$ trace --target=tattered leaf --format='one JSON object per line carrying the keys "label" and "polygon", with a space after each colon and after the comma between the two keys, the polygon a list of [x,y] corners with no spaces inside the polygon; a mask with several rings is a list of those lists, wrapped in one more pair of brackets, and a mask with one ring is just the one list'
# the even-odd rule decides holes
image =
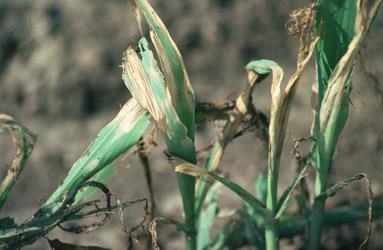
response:
{"label": "tattered leaf", "polygon": [[[163,76],[155,61],[153,53],[149,49],[148,44],[145,38],[142,38],[139,43],[141,59],[137,54],[133,48],[129,48],[125,53],[123,59],[123,79],[126,85],[133,96],[152,116],[156,122],[157,125],[165,135],[169,137],[169,140],[176,141],[183,141],[188,140],[187,130],[180,120],[173,106],[170,93],[165,84]],[[188,144],[192,144],[192,142],[188,142]]]}
{"label": "tattered leaf", "polygon": [[8,196],[15,184],[24,168],[27,161],[33,149],[36,140],[36,136],[26,128],[20,124],[15,121],[11,116],[4,114],[0,114],[0,132],[4,131],[8,133],[16,147],[16,151],[15,156],[11,163],[5,176],[0,184],[0,211],[3,206]]}
{"label": "tattered leaf", "polygon": [[149,25],[151,30],[151,37],[161,63],[161,65],[165,78],[166,82],[172,97],[173,104],[180,119],[187,129],[189,138],[194,141],[194,112],[195,106],[194,93],[189,81],[189,78],[185,68],[183,60],[179,51],[164,24],[152,7],[150,5],[147,0],[136,0],[137,7],[141,10]]}
{"label": "tattered leaf", "polygon": [[[152,52],[148,49],[148,43],[144,37],[139,42],[141,59],[133,49],[129,48],[124,56],[123,63],[123,79],[133,96],[153,117],[157,125],[166,136],[166,142],[168,150],[171,154],[175,155],[189,162],[196,163],[194,141],[188,135],[188,130],[180,120],[176,111],[172,103],[172,98],[168,89],[164,82],[163,76],[157,65]],[[194,197],[195,181],[193,177],[186,175],[178,174],[179,184],[184,206],[187,227],[194,228]]]}
{"label": "tattered leaf", "polygon": [[50,197],[45,204],[45,207],[52,203],[62,200],[65,193],[73,188],[78,186],[88,180],[96,174],[102,169],[128,150],[135,145],[150,123],[149,116],[133,98],[124,105],[117,116],[106,126],[100,131],[96,138],[87,149],[81,158],[77,161],[76,161],[63,182],[59,187]]}

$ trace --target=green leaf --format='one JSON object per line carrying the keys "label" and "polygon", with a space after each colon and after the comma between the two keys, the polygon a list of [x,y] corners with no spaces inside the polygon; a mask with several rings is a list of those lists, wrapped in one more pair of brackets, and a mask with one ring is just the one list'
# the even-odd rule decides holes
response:
{"label": "green leaf", "polygon": [[17,225],[14,220],[14,218],[8,217],[3,217],[5,218],[0,218],[0,229],[2,230],[9,229],[13,227],[17,226]]}
{"label": "green leaf", "polygon": [[[154,10],[146,0],[131,0],[133,9],[138,8],[143,14],[151,30],[150,35],[160,61],[162,71],[164,75],[166,85],[171,97],[170,99],[176,112],[178,118],[186,129],[187,137],[181,139],[182,135],[176,139],[170,138],[166,141],[169,153],[178,156],[191,163],[196,163],[194,143],[195,119],[195,99],[193,90],[190,84],[188,75],[186,71],[182,57],[178,49],[162,21]],[[178,182],[183,201],[185,216],[185,223],[189,231],[194,231],[195,225],[194,213],[195,199],[195,179],[190,176],[186,176],[182,174],[177,174]],[[194,235],[188,240],[189,248],[193,249],[196,247]],[[172,129],[167,131],[178,135],[176,131]],[[140,17],[136,15],[138,23],[140,23]]]}
{"label": "green leaf", "polygon": [[[314,116],[312,128],[312,134],[315,140],[313,147],[312,154],[318,171],[317,173],[315,187],[315,196],[321,196],[327,187],[328,175],[331,169],[334,154],[338,139],[345,124],[347,119],[350,94],[352,88],[350,79],[358,56],[374,19],[382,1],[378,0],[369,1],[365,0],[346,0],[342,1],[334,0],[328,1],[320,1],[317,8],[316,19],[316,32],[320,34],[320,38],[317,49],[317,82],[314,86],[313,91],[313,96],[317,99],[313,101]],[[321,199],[316,199],[313,205],[310,229],[309,246],[310,249],[316,248],[320,243],[321,229],[323,222],[323,216],[326,198],[324,195]],[[320,22],[323,22],[323,28],[320,28]],[[365,241],[361,246],[367,242]]]}
{"label": "green leaf", "polygon": [[141,10],[149,25],[151,30],[151,37],[154,44],[161,63],[161,67],[165,76],[166,83],[169,88],[173,100],[173,104],[182,122],[188,130],[188,135],[190,139],[194,140],[194,116],[195,102],[194,93],[189,81],[189,78],[186,71],[182,57],[178,49],[161,19],[150,5],[147,0],[136,0],[137,7]]}
{"label": "green leaf", "polygon": [[343,55],[345,54],[350,43],[355,34],[354,26],[355,22],[357,0],[322,0],[317,3],[315,19],[315,30],[318,35],[319,33],[319,40],[316,46],[318,80],[319,100],[321,101],[326,90],[329,78]]}
{"label": "green leaf", "polygon": [[[267,174],[264,170],[263,172],[259,174],[257,178],[255,183],[255,187],[256,197],[264,204],[266,204],[267,194]],[[265,221],[265,220],[264,216],[260,215],[254,208],[247,203],[244,203],[244,209],[247,214],[253,221],[248,223],[255,223],[257,228],[259,228],[264,225]],[[256,232],[259,233],[259,230]]]}
{"label": "green leaf", "polygon": [[255,184],[255,188],[258,199],[264,203],[266,202],[267,192],[267,173],[263,171],[257,177]]}
{"label": "green leaf", "polygon": [[[123,57],[123,80],[133,96],[152,116],[160,130],[165,134],[168,152],[189,162],[196,162],[194,143],[188,135],[188,130],[181,121],[172,103],[172,98],[169,90],[165,84],[163,76],[154,58],[153,54],[149,49],[146,39],[142,38],[139,43],[140,47],[140,53],[141,57],[139,57],[133,48],[128,48]],[[189,228],[194,227],[194,185],[195,181],[193,177],[181,175],[178,174],[180,190],[182,195],[187,223],[185,223]]]}
{"label": "green leaf", "polygon": [[275,62],[271,60],[266,59],[262,59],[260,60],[255,60],[248,63],[245,68],[248,70],[252,70],[253,71],[259,75],[269,75],[274,67],[278,67],[278,64]]}
{"label": "green leaf", "polygon": [[293,182],[285,191],[282,195],[279,201],[277,209],[276,218],[276,219],[280,218],[283,214],[288,205],[289,202],[292,197],[293,193],[299,184],[305,176],[308,169],[310,165],[309,164],[305,164],[295,177]]}
{"label": "green leaf", "polygon": [[325,199],[335,195],[335,194],[346,186],[350,185],[356,182],[363,180],[365,180],[368,184],[369,194],[371,198],[372,196],[371,188],[369,182],[369,181],[366,174],[357,174],[357,175],[342,181],[330,187],[316,197],[316,199]]}
{"label": "green leaf", "polygon": [[197,248],[198,250],[207,249],[208,245],[210,241],[210,233],[216,217],[218,206],[217,201],[218,203],[218,198],[222,185],[221,183],[217,182],[212,185],[207,194],[205,202],[205,207],[202,211],[198,219],[198,229]]}
{"label": "green leaf", "polygon": [[[97,174],[90,179],[90,181],[93,181],[105,184],[109,181],[116,172],[117,165],[115,163],[111,163],[104,168],[100,170]],[[76,194],[76,198],[74,204],[76,204],[83,199],[91,197],[95,192],[97,188],[91,187],[87,187],[82,190],[81,190]]]}
{"label": "green leaf", "polygon": [[[315,114],[313,125],[313,135],[317,144],[315,156],[317,161],[317,166],[324,173],[329,171],[333,154],[340,134],[346,121],[348,114],[349,99],[351,91],[351,85],[350,78],[353,72],[355,63],[376,14],[382,1],[372,1],[368,5],[365,0],[353,1],[355,0],[339,1],[334,0],[330,1],[322,1],[317,5],[316,24],[320,37],[317,49],[317,58],[318,70],[317,75],[318,81],[316,86],[319,93],[313,93],[320,96],[316,101]],[[320,19],[323,24],[323,28],[319,30],[319,23]]]}
{"label": "green leaf", "polygon": [[[203,250],[218,250],[225,249],[225,247],[232,245],[237,238],[232,236],[243,229],[238,226],[239,225],[238,221],[234,220],[230,220],[229,222],[225,224],[223,228],[221,228],[215,236],[213,240],[209,243],[208,247]],[[235,238],[232,241],[231,238]]]}
{"label": "green leaf", "polygon": [[124,82],[134,98],[138,101],[139,104],[151,114],[157,125],[164,134],[168,137],[169,141],[180,142],[178,141],[184,142],[184,144],[192,145],[193,143],[188,137],[186,128],[180,120],[172,103],[172,98],[167,87],[163,76],[154,58],[153,52],[149,49],[147,40],[143,37],[139,42],[141,59],[133,48],[128,48],[123,57],[123,75],[122,75]]}
{"label": "green leaf", "polygon": [[264,204],[243,188],[237,184],[229,180],[228,178],[222,177],[215,173],[207,171],[204,169],[195,165],[185,162],[177,158],[174,162],[176,172],[187,174],[196,177],[209,177],[207,179],[203,179],[203,181],[212,181],[208,179],[212,177],[213,179],[222,183],[228,188],[239,196],[243,201],[247,203],[261,215],[266,219],[270,219],[272,217],[272,213],[267,209],[266,209]]}
{"label": "green leaf", "polygon": [[91,178],[101,170],[135,145],[150,123],[149,116],[134,99],[130,99],[123,107],[117,116],[106,126],[100,131],[96,138],[87,149],[80,159],[76,161],[63,182],[55,192],[50,197],[47,201],[44,206],[48,206],[51,204],[62,200],[67,192],[72,189],[79,186]]}
{"label": "green leaf", "polygon": [[56,239],[54,240],[50,240],[48,241],[50,246],[52,250],[111,250],[108,248],[106,248],[94,246],[84,246],[66,243],[59,241],[61,240]]}

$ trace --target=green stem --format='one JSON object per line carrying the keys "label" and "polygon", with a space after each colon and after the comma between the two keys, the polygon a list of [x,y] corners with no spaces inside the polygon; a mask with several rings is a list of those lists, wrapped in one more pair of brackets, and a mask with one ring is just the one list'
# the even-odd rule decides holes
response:
{"label": "green stem", "polygon": [[[313,205],[312,212],[312,216],[310,225],[309,238],[309,242],[308,249],[311,250],[315,250],[320,248],[321,234],[323,226],[324,210],[326,199],[324,198],[322,199],[316,199]],[[317,171],[315,186],[315,196],[317,196],[325,190],[327,185],[327,174],[322,178],[321,179],[321,174]]]}
{"label": "green stem", "polygon": [[278,250],[279,248],[279,240],[278,227],[277,220],[273,220],[275,219],[268,221],[265,227],[265,231],[266,249],[269,250]]}
{"label": "green stem", "polygon": [[[332,162],[332,158],[335,150],[337,141],[340,131],[336,134],[337,130],[335,125],[329,127],[327,134],[323,135],[320,130],[320,124],[319,113],[314,113],[314,127],[313,131],[316,144],[314,151],[315,158],[317,170],[316,175],[314,190],[315,198],[317,198],[322,192],[326,190],[327,186],[328,179],[328,175],[330,171]],[[309,235],[309,239],[308,250],[315,250],[320,248],[320,244],[323,224],[324,210],[326,198],[322,198],[320,199],[315,199],[312,210],[312,215],[310,224]]]}
{"label": "green stem", "polygon": [[193,235],[186,235],[187,239],[186,240],[186,250],[193,250],[197,249],[197,242],[195,234],[191,234]]}
{"label": "green stem", "polygon": [[194,197],[195,195],[194,188],[195,190],[195,178],[184,174],[177,173],[177,177],[178,181],[179,189],[180,190],[183,203],[185,218],[185,226],[188,233],[186,235],[186,250],[192,250],[196,249],[197,244],[196,239],[195,215],[194,209],[195,203]]}
{"label": "green stem", "polygon": [[[187,231],[186,240],[186,249],[191,250],[195,250],[197,245],[196,240],[196,228],[195,205],[195,177],[190,176],[182,173],[178,173],[176,174],[178,182],[179,190],[181,194],[184,212],[184,223]],[[166,142],[169,153],[186,161],[194,164],[196,163],[196,159],[194,143],[194,138],[188,142],[190,143],[184,143],[179,140],[172,140],[168,139]]]}
{"label": "green stem", "polygon": [[[277,211],[277,191],[278,185],[279,167],[275,166],[273,162],[269,164],[274,167],[269,167],[267,187],[267,195],[266,206],[274,215]],[[273,220],[267,221],[265,226],[265,230],[266,250],[279,250],[279,242],[278,227],[277,220]]]}

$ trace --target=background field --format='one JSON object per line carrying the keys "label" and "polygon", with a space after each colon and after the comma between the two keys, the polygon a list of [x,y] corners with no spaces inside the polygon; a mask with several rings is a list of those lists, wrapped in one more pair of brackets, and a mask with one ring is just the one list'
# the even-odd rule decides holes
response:
{"label": "background field", "polygon": [[[0,4],[0,112],[12,115],[39,136],[37,144],[27,166],[4,208],[0,213],[0,217],[13,216],[20,222],[30,216],[62,180],[73,163],[81,154],[96,134],[118,111],[121,105],[130,97],[122,81],[120,65],[123,51],[138,40],[138,31],[127,1],[75,0],[48,1],[2,0]],[[246,80],[243,67],[251,59],[269,58],[278,62],[285,69],[286,77],[295,65],[296,41],[288,37],[284,27],[290,10],[303,6],[306,1],[300,0],[267,0],[157,0],[152,1],[180,49],[185,61],[198,100],[211,102],[234,98]],[[358,65],[354,78],[354,87],[349,120],[341,137],[331,178],[333,182],[340,180],[360,172],[365,172],[370,176],[375,194],[382,193],[383,170],[383,85],[379,80],[383,79],[383,15],[381,11],[378,16],[363,53],[364,69]],[[252,134],[234,141],[227,151],[221,167],[237,182],[252,191],[255,178],[266,162],[260,141]],[[289,125],[281,176],[283,185],[287,185],[296,171],[290,150],[293,138],[308,136],[311,118],[310,91],[313,74],[313,65],[301,82],[299,93],[295,101]],[[172,169],[168,167],[161,143],[151,159],[153,170],[158,215],[181,218],[181,203]],[[138,160],[134,157],[128,162],[122,162],[118,172],[109,187],[123,200],[131,200],[147,196],[143,173]],[[97,232],[84,235],[72,235],[56,230],[47,236],[52,239],[58,237],[62,240],[84,244],[94,244],[115,249],[124,249],[126,242],[124,235],[119,229],[118,219],[115,215],[113,220]],[[332,231],[340,238],[325,236],[327,249],[339,249],[341,244],[353,244],[363,236],[363,224]],[[181,235],[171,227],[160,227],[160,237],[165,249],[182,249]],[[270,99],[270,82],[266,81],[255,92],[255,103],[263,112],[268,112]],[[355,203],[366,198],[363,185],[357,184],[342,192],[336,200],[329,199],[329,204],[351,197]],[[219,124],[198,127],[197,144],[201,147],[207,145],[219,128]],[[13,148],[4,134],[0,134],[0,163],[2,167],[12,159]],[[134,225],[143,214],[141,206],[126,210],[127,225]],[[221,206],[238,207],[242,203],[225,189],[221,197]],[[48,249],[47,241],[41,240],[26,249]],[[379,232],[372,236],[371,248],[379,246]],[[375,222],[375,230],[380,231],[379,222]],[[370,78],[365,69],[374,75]]]}

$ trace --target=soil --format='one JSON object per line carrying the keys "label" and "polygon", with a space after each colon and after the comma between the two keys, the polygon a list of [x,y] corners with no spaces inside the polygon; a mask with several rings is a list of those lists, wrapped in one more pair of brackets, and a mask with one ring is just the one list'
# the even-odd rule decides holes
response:
{"label": "soil", "polygon": [[[128,0],[57,0],[1,0],[0,8],[0,112],[10,114],[38,135],[38,140],[30,160],[1,212],[0,217],[11,216],[19,223],[28,218],[61,182],[75,160],[79,157],[101,128],[116,115],[119,109],[130,97],[121,79],[121,57],[124,50],[138,41],[139,33]],[[234,98],[246,81],[244,65],[252,59],[268,58],[276,61],[284,68],[286,78],[294,70],[297,41],[286,34],[285,25],[290,11],[306,4],[303,0],[287,0],[283,1],[271,0],[183,0],[157,0],[151,1],[168,28],[183,55],[198,101],[214,102]],[[371,180],[374,193],[381,194],[383,175],[381,170],[383,159],[383,86],[380,81],[383,77],[382,57],[383,35],[383,14],[379,13],[362,56],[365,67],[357,66],[353,79],[353,88],[349,119],[340,139],[331,176],[331,184],[361,172],[367,173]],[[266,165],[266,161],[261,143],[252,133],[235,140],[227,149],[221,168],[235,181],[249,190],[253,190],[255,178]],[[310,87],[313,80],[313,64],[304,77],[294,104],[288,129],[281,173],[281,190],[290,183],[295,173],[295,164],[291,152],[293,138],[309,136],[311,122]],[[150,160],[152,165],[157,215],[181,219],[181,204],[174,173],[163,156],[164,145],[160,142]],[[147,196],[143,170],[136,156],[121,163],[118,172],[108,186],[122,201],[140,198]],[[56,229],[47,235],[50,239],[58,238],[62,241],[86,245],[96,245],[117,249],[125,249],[127,241],[116,214],[110,222],[97,232],[75,236]],[[357,241],[363,238],[364,225],[330,230],[324,238],[325,249],[353,249]],[[170,226],[160,226],[159,235],[163,249],[183,249],[182,235]],[[197,127],[197,147],[206,146],[220,130],[222,124],[210,124]],[[255,91],[254,104],[268,114],[270,103],[270,81],[266,81]],[[349,198],[355,202],[365,200],[367,195],[363,185],[354,184],[338,195],[340,199]],[[14,150],[5,134],[0,134],[0,165],[4,166],[10,162]],[[138,223],[144,213],[141,204],[126,210],[125,214],[127,225],[131,227]],[[241,206],[240,200],[227,190],[223,190],[220,200],[221,207],[237,208]],[[369,249],[381,249],[380,230],[376,225]],[[42,239],[24,249],[49,249],[47,241]],[[294,248],[287,240],[283,246]],[[0,173],[4,176],[3,166]]]}

